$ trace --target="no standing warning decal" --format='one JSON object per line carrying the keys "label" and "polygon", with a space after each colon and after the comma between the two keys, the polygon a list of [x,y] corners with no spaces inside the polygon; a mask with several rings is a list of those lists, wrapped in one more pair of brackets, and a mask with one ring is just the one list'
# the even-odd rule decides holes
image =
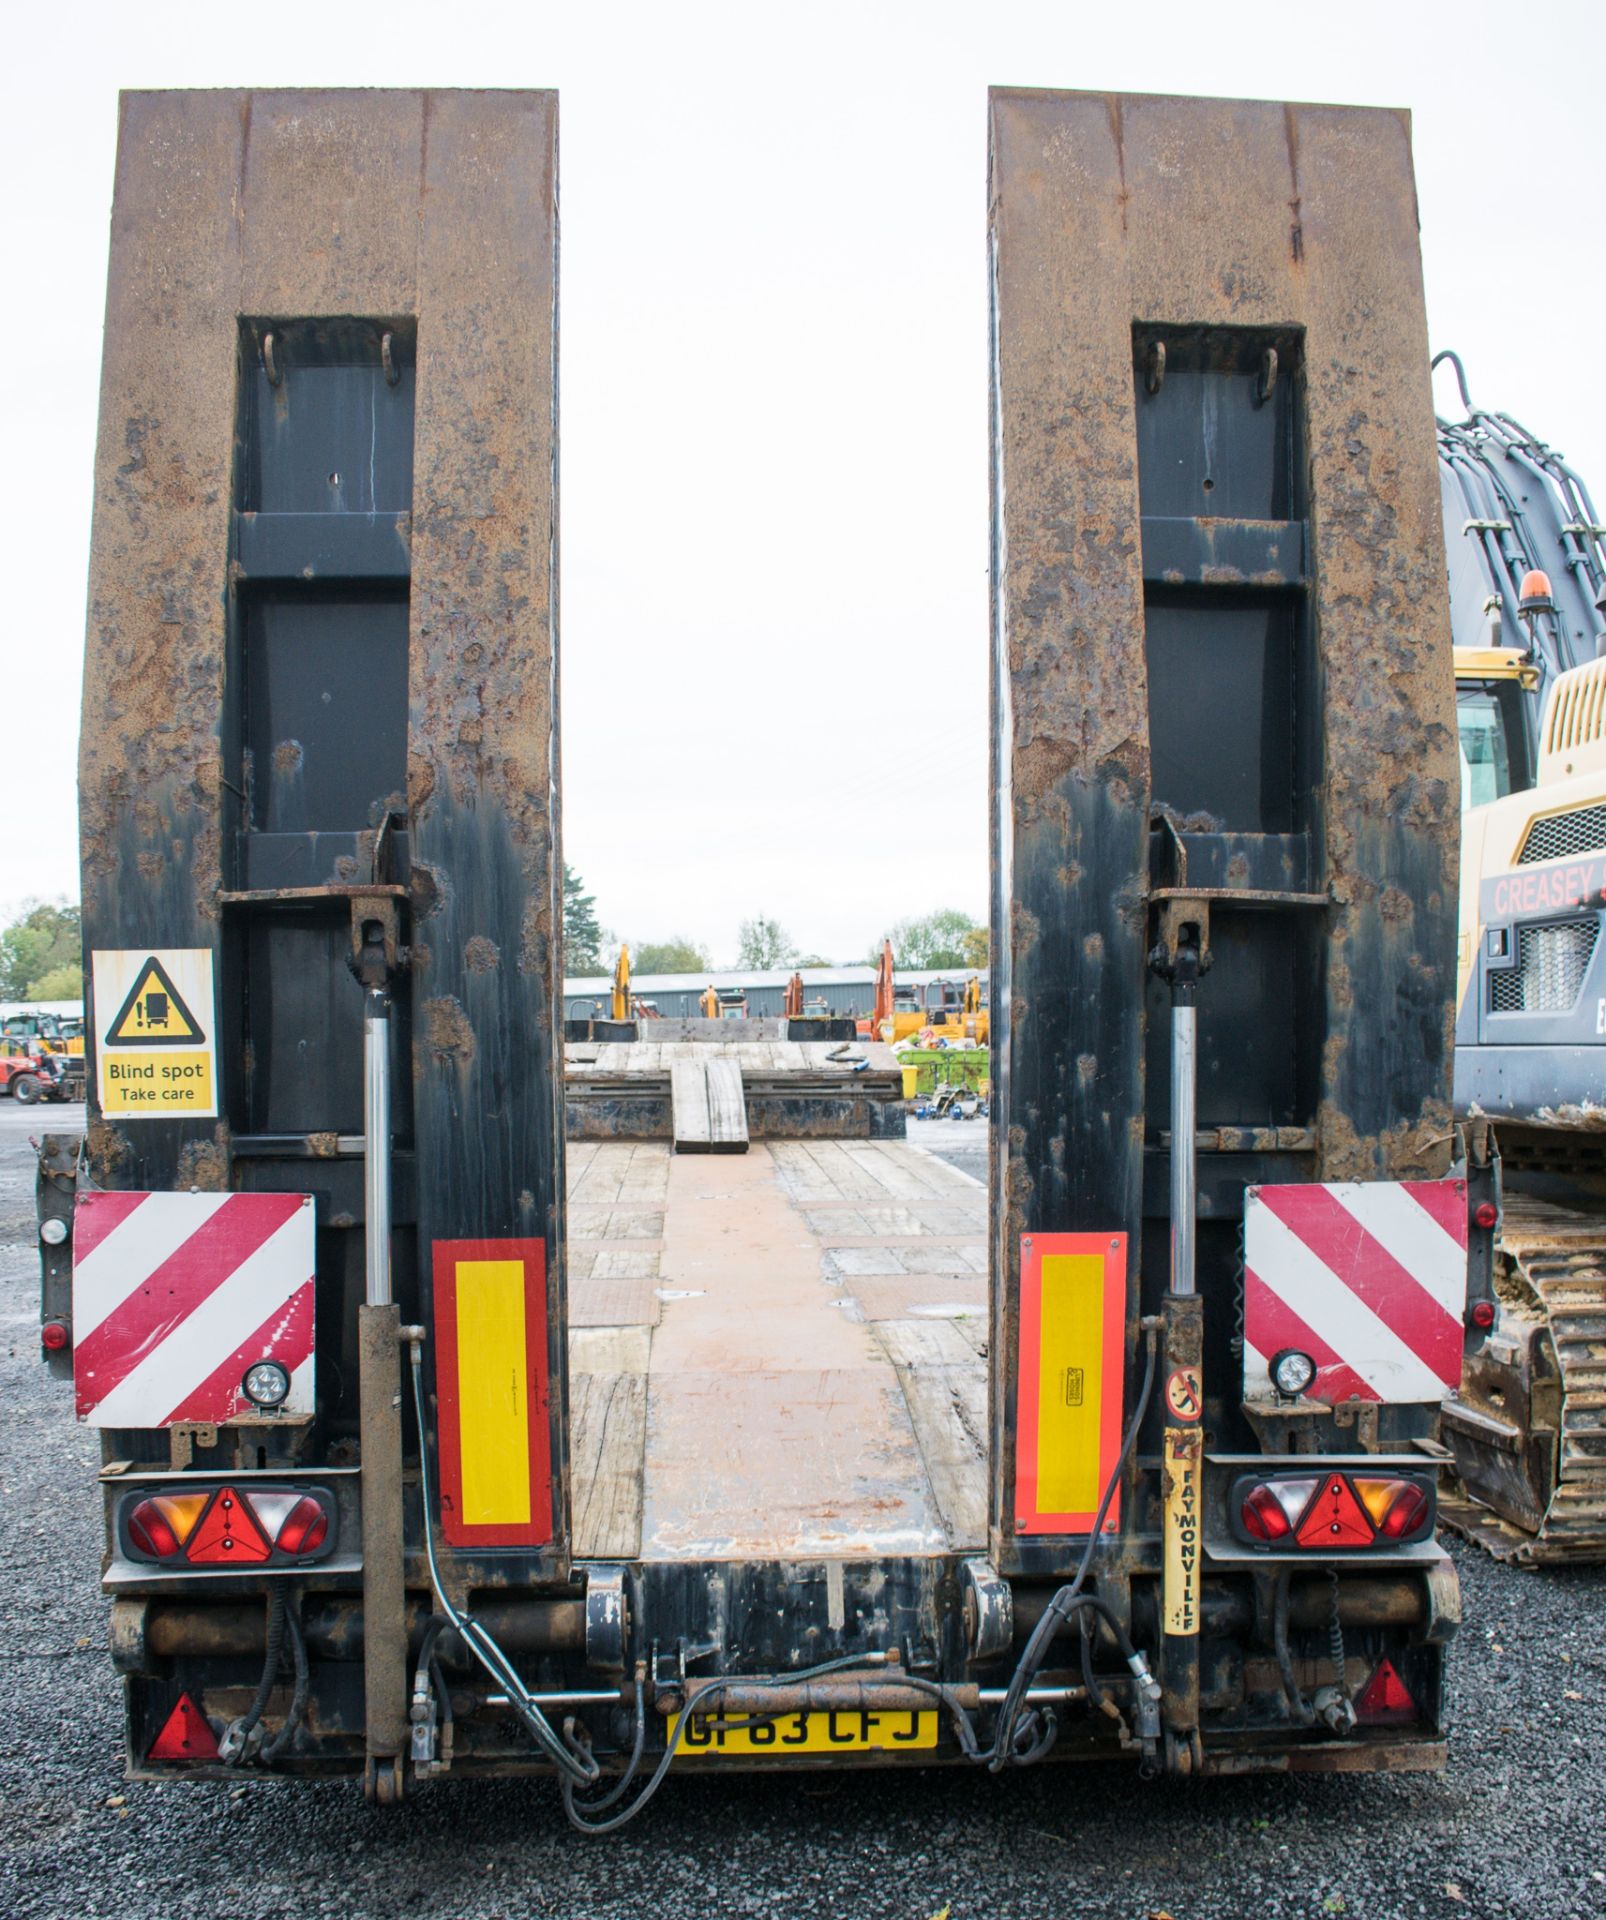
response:
{"label": "no standing warning decal", "polygon": [[1203,1394],[1198,1370],[1190,1365],[1174,1369],[1167,1379],[1165,1392],[1167,1409],[1175,1420],[1183,1422],[1198,1421],[1203,1413]]}
{"label": "no standing warning decal", "polygon": [[213,955],[210,949],[178,950],[96,950],[92,956],[99,1108],[104,1114],[124,1117],[188,1115],[209,1118],[217,1115],[216,1030]]}

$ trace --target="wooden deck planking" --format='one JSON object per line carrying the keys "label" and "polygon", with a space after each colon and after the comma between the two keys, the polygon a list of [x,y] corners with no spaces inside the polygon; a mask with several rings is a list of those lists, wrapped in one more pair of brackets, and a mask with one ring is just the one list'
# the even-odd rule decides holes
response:
{"label": "wooden deck planking", "polygon": [[678,1153],[710,1151],[712,1133],[707,1076],[702,1061],[674,1061],[671,1066],[672,1128],[674,1149]]}
{"label": "wooden deck planking", "polygon": [[749,1143],[742,1071],[737,1061],[726,1056],[672,1062],[671,1081],[674,1150],[678,1153],[746,1153]]}
{"label": "wooden deck planking", "polygon": [[568,1212],[568,1233],[570,1241],[660,1239],[663,1228],[662,1209],[643,1207],[616,1207],[591,1203],[571,1202]]}
{"label": "wooden deck planking", "polygon": [[570,1389],[570,1456],[574,1550],[579,1557],[632,1560],[640,1553],[648,1375],[643,1371],[571,1372]]}
{"label": "wooden deck planking", "polygon": [[714,1150],[747,1152],[749,1143],[742,1073],[737,1063],[728,1059],[713,1058],[706,1063],[707,1105],[711,1144]]}
{"label": "wooden deck planking", "polygon": [[646,1373],[649,1367],[651,1328],[640,1325],[586,1327],[571,1329],[569,1337],[570,1368],[572,1373]]}
{"label": "wooden deck planking", "polygon": [[569,1292],[569,1321],[571,1329],[581,1327],[655,1326],[660,1319],[662,1309],[657,1280],[652,1276],[577,1277],[571,1270]]}
{"label": "wooden deck planking", "polygon": [[[917,1149],[808,1141],[758,1144],[745,1159],[676,1161],[667,1144],[601,1143],[576,1183],[588,1186],[586,1227],[571,1239],[573,1462],[577,1552],[660,1559],[972,1550],[986,1546],[986,1213],[974,1181],[933,1181]],[[636,1224],[660,1226],[652,1246],[622,1244]]]}
{"label": "wooden deck planking", "polygon": [[674,1121],[674,1149],[677,1154],[745,1154],[747,1150],[747,1102],[742,1090],[742,1065],[727,1054],[716,1054],[703,1047],[699,1058],[670,1062],[669,1083]]}
{"label": "wooden deck planking", "polygon": [[962,1552],[985,1546],[987,1539],[987,1380],[967,1342],[951,1324],[885,1321],[875,1328],[896,1369],[935,1501],[952,1549]]}

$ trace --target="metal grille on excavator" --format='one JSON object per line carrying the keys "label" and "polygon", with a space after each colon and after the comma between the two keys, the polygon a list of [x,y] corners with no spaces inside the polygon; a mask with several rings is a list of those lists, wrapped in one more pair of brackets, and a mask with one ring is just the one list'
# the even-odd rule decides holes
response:
{"label": "metal grille on excavator", "polygon": [[1599,934],[1599,920],[1595,918],[1520,926],[1518,964],[1514,969],[1490,974],[1491,1011],[1496,1012],[1570,1012],[1582,991]]}
{"label": "metal grille on excavator", "polygon": [[[1440,1508],[1445,1521],[1502,1559],[1527,1564],[1606,1561],[1606,1234],[1598,1217],[1527,1199],[1507,1202],[1500,1239],[1504,1270],[1499,1290],[1508,1311],[1538,1317],[1552,1349],[1560,1383],[1560,1418],[1548,1504],[1542,1487],[1532,1489],[1534,1510],[1544,1515],[1537,1534],[1524,1529],[1482,1507],[1451,1500]],[[1504,1418],[1525,1418],[1530,1409],[1498,1408]]]}
{"label": "metal grille on excavator", "polygon": [[1606,849],[1606,804],[1566,810],[1531,822],[1518,859],[1518,864],[1532,864]]}

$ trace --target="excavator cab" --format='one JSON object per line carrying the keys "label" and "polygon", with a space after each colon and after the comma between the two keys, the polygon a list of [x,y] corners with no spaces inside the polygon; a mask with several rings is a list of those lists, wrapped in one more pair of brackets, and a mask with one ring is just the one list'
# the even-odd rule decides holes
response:
{"label": "excavator cab", "polygon": [[1439,424],[1440,476],[1449,567],[1463,807],[1455,1076],[1456,1115],[1488,1138],[1501,1196],[1489,1297],[1475,1302],[1461,1391],[1444,1406],[1443,1426],[1462,1496],[1446,1503],[1446,1518],[1501,1557],[1525,1561],[1595,1561],[1606,1557],[1606,1443],[1599,1410],[1606,1391],[1598,1332],[1606,1313],[1606,1129],[1599,1104],[1606,1064],[1606,660],[1598,659],[1601,596],[1606,589],[1606,537],[1582,479],[1511,417],[1472,406],[1459,360],[1453,362],[1468,418]]}

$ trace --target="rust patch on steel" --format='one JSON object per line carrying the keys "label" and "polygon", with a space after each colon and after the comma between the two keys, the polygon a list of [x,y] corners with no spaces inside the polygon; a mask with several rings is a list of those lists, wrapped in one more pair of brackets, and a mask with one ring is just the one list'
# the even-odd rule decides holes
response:
{"label": "rust patch on steel", "polygon": [[422,753],[410,752],[408,758],[408,803],[410,810],[416,813],[426,805],[434,792],[435,774],[433,763]]}
{"label": "rust patch on steel", "polygon": [[[132,869],[145,885],[173,888],[197,942],[205,941],[220,877],[219,758],[233,403],[238,233],[231,190],[239,153],[238,95],[133,93],[123,98],[103,366],[80,760],[81,846],[87,931],[117,920],[111,906],[120,873]],[[227,326],[211,325],[213,300],[228,310]]]}
{"label": "rust patch on steel", "polygon": [[[521,973],[549,979],[552,966],[552,824],[547,803],[554,771],[553,673],[538,670],[539,650],[551,650],[551,591],[553,366],[534,349],[513,357],[506,351],[509,325],[543,333],[552,298],[550,259],[526,242],[511,250],[489,304],[473,299],[487,227],[526,227],[523,199],[545,211],[556,197],[551,152],[532,132],[532,113],[551,109],[533,96],[499,114],[475,110],[472,195],[465,177],[440,180],[441,194],[426,200],[424,271],[439,331],[421,338],[417,440],[418,490],[414,519],[413,708],[409,797],[421,821],[445,800],[456,810],[494,808],[503,818],[527,886],[518,962]],[[426,160],[432,177],[441,155],[468,136],[455,102],[449,135],[438,103]],[[482,404],[488,383],[502,396],[496,406]],[[509,320],[518,309],[539,322]]]}
{"label": "rust patch on steel", "polygon": [[436,1060],[465,1067],[472,1062],[476,1051],[476,1041],[473,1028],[460,1003],[450,996],[426,1000],[419,1009],[421,1048]]}
{"label": "rust patch on steel", "polygon": [[414,864],[409,877],[409,897],[415,919],[424,919],[440,910],[445,889],[442,875],[435,868]]}
{"label": "rust patch on steel", "polygon": [[499,949],[494,941],[482,935],[475,935],[466,942],[464,950],[464,965],[470,973],[480,974],[492,971],[499,965],[500,959]]}
{"label": "rust patch on steel", "polygon": [[230,1189],[231,1135],[226,1123],[220,1122],[215,1125],[211,1140],[192,1140],[183,1147],[178,1157],[175,1186],[179,1190],[197,1189],[204,1192],[226,1192]]}
{"label": "rust patch on steel", "polygon": [[127,1135],[103,1118],[91,1117],[86,1130],[86,1148],[91,1170],[97,1184],[111,1186],[123,1185],[118,1175],[119,1166],[133,1158],[133,1151]]}

